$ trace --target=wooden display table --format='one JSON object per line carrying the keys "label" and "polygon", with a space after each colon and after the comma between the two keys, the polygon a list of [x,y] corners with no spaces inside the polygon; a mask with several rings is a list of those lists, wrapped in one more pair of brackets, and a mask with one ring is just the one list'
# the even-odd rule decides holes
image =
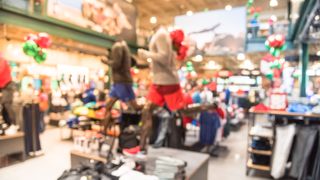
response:
{"label": "wooden display table", "polygon": [[[150,148],[148,153],[148,157],[164,156],[168,156],[183,160],[187,162],[187,165],[186,169],[185,167],[187,180],[207,180],[208,175],[209,155],[205,154],[187,151],[175,149],[167,148],[162,148],[156,149]],[[99,155],[92,155],[73,150],[72,152],[71,150],[71,168],[74,168],[78,166],[82,163],[84,163],[89,162],[93,160],[96,161],[100,161],[106,163],[106,159],[98,156]]]}
{"label": "wooden display table", "polygon": [[18,154],[20,155],[20,160],[23,161],[25,160],[24,139],[24,133],[20,132],[17,133],[13,135],[8,135],[0,136],[0,158],[4,159],[6,160],[2,160],[3,162],[3,166],[7,166],[9,164],[8,159],[8,157],[9,155]]}

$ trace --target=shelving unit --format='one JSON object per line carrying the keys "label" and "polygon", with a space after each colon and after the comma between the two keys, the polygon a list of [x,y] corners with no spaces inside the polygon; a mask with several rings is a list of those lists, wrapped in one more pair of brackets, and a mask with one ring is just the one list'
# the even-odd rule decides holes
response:
{"label": "shelving unit", "polygon": [[[248,124],[248,141],[247,146],[248,144],[247,151],[247,158],[246,171],[246,175],[249,175],[250,171],[253,170],[257,171],[261,171],[266,174],[270,174],[272,162],[272,158],[274,142],[274,130],[273,128],[271,129],[272,133],[265,133],[257,132],[259,133],[254,133],[251,128],[257,125],[258,118],[257,120],[256,115],[256,114],[252,112],[250,112],[250,118]],[[255,138],[261,138],[265,140],[269,141],[271,147],[270,150],[261,150],[255,149],[251,146],[252,140]],[[267,165],[254,164],[254,163],[251,157],[255,155],[258,156],[265,156],[270,158],[270,163]],[[271,122],[272,128],[273,126],[274,128],[272,119],[268,118],[268,122]]]}
{"label": "shelving unit", "polygon": [[257,150],[250,147],[248,149],[249,154],[250,153],[262,155],[271,156],[272,155],[272,151],[270,150]]}
{"label": "shelving unit", "polygon": [[[272,162],[274,147],[276,140],[276,133],[275,129],[277,124],[299,123],[304,122],[305,125],[317,123],[315,124],[319,124],[320,115],[314,114],[309,114],[295,113],[283,111],[270,110],[268,111],[254,111],[250,110],[250,118],[248,124],[248,141],[247,156],[246,173],[248,176],[251,169],[262,171],[270,175],[272,167]],[[268,123],[270,123],[272,131],[272,136],[268,136],[264,134],[254,134],[251,132],[251,128],[256,125],[257,120],[256,115],[268,115]],[[269,140],[271,148],[270,150],[258,150],[251,147],[251,142],[254,137],[264,138]],[[270,165],[266,166],[262,165],[254,164],[251,158],[251,154],[261,155],[270,157]]]}

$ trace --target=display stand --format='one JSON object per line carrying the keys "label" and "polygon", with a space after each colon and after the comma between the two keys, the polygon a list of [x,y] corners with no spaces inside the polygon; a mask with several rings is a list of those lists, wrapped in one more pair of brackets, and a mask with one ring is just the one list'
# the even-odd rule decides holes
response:
{"label": "display stand", "polygon": [[[268,175],[269,176],[271,176],[272,163],[272,159],[274,150],[274,145],[277,139],[275,138],[276,136],[276,124],[280,123],[280,122],[284,124],[293,123],[299,123],[303,122],[305,125],[309,125],[311,122],[319,124],[320,115],[312,114],[295,113],[283,111],[270,110],[268,111],[256,111],[250,110],[250,116],[248,124],[248,141],[247,154],[246,175],[249,175],[250,170],[256,170]],[[255,134],[250,133],[250,129],[255,125],[258,120],[256,117],[258,115],[267,115],[272,127],[272,136],[257,135]],[[259,137],[267,139],[271,142],[271,150],[259,150],[253,149],[250,145],[251,141],[253,137]],[[262,165],[258,165],[253,163],[251,158],[250,157],[251,154],[255,154],[259,155],[270,156],[270,165],[266,166]],[[289,118],[293,118],[294,116],[294,120],[289,120]]]}
{"label": "display stand", "polygon": [[20,161],[24,161],[25,159],[24,140],[24,133],[20,132],[15,133],[17,134],[11,135],[6,135],[0,136],[0,148],[1,146],[0,153],[0,158],[3,159],[4,159],[2,165],[0,163],[0,166],[6,166],[10,164],[10,161],[8,160],[8,156],[15,154],[18,154],[19,156]]}
{"label": "display stand", "polygon": [[[168,156],[173,157],[184,161],[188,163],[185,169],[186,173],[186,179],[191,180],[204,180],[208,179],[208,177],[209,155],[193,152],[187,151],[168,148],[162,148],[156,149],[150,148],[147,157]],[[71,151],[71,168],[75,168],[84,163],[95,161],[99,161],[105,163],[107,162],[105,158],[101,157],[98,155],[84,153],[77,151]]]}

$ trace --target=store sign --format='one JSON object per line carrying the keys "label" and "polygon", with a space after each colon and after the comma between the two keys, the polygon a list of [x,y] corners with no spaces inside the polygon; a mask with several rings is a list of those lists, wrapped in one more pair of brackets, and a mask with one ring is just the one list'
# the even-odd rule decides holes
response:
{"label": "store sign", "polygon": [[175,25],[177,28],[181,28],[185,31],[189,38],[190,49],[194,50],[193,54],[194,53],[202,52],[207,55],[213,55],[236,54],[244,51],[245,44],[246,24],[246,8],[244,7],[233,8],[233,9],[229,11],[224,10],[219,10],[197,13],[190,16],[185,15],[175,17]]}
{"label": "store sign", "polygon": [[128,41],[135,42],[136,38],[135,26],[136,20],[136,10],[134,6],[122,0],[48,0],[48,4],[47,11],[48,16],[86,28],[102,33],[112,36],[120,37]]}

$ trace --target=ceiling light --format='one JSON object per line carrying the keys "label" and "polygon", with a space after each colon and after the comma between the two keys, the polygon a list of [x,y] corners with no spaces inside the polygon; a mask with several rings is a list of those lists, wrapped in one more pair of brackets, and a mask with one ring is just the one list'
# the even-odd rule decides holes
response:
{"label": "ceiling light", "polygon": [[225,8],[225,10],[229,11],[232,10],[232,6],[230,5],[226,5]]}
{"label": "ceiling light", "polygon": [[186,12],[187,17],[188,16],[192,16],[193,14],[194,13],[190,10]]}
{"label": "ceiling light", "polygon": [[246,58],[244,53],[239,53],[237,56],[237,60],[242,61],[246,59],[244,58]]}
{"label": "ceiling light", "polygon": [[134,1],[132,0],[126,0],[127,2],[132,3]]}
{"label": "ceiling light", "polygon": [[157,17],[153,16],[150,18],[150,23],[152,24],[156,24],[157,22]]}
{"label": "ceiling light", "polygon": [[320,50],[318,51],[317,51],[316,55],[319,56],[320,56]]}
{"label": "ceiling light", "polygon": [[218,64],[214,61],[213,60],[209,61],[205,66],[205,69],[212,70],[218,70],[222,69],[221,65]]}
{"label": "ceiling light", "polygon": [[318,15],[317,16],[316,14],[315,19],[317,22],[320,18],[320,16]]}
{"label": "ceiling light", "polygon": [[152,62],[152,59],[151,58],[147,58],[147,62],[150,63]]}
{"label": "ceiling light", "polygon": [[269,5],[271,7],[277,7],[278,5],[278,0],[270,0]]}
{"label": "ceiling light", "polygon": [[278,21],[277,20],[277,16],[273,15],[271,15],[270,19],[274,22]]}
{"label": "ceiling light", "polygon": [[244,61],[240,66],[241,69],[245,69],[252,70],[255,68],[253,63],[248,59]]}
{"label": "ceiling light", "polygon": [[203,60],[203,56],[201,55],[196,55],[193,59],[193,61],[198,62],[202,62]]}

